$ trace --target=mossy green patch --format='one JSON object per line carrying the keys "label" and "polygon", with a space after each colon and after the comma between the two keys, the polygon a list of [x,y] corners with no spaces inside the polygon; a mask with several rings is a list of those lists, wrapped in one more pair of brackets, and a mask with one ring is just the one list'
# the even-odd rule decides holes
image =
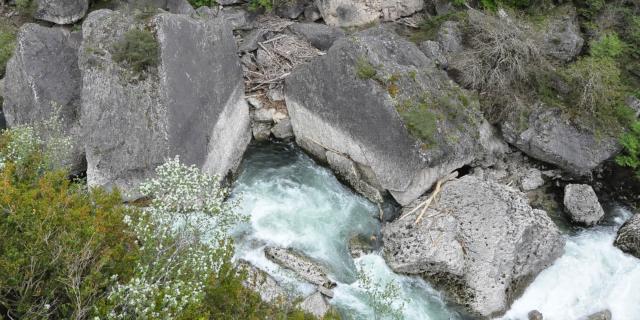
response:
{"label": "mossy green patch", "polygon": [[6,69],[6,65],[8,61],[11,57],[15,48],[16,37],[17,29],[13,26],[7,22],[0,22],[0,78],[4,76]]}

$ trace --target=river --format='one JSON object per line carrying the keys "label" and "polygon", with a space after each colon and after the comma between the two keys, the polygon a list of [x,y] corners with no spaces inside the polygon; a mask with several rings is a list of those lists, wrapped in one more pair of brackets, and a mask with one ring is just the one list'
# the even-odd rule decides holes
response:
{"label": "river", "polygon": [[[345,319],[373,319],[375,307],[363,292],[362,285],[355,275],[359,270],[367,274],[372,281],[383,287],[390,282],[398,286],[399,291],[391,305],[402,312],[402,319],[436,320],[469,318],[455,307],[447,303],[442,294],[420,278],[396,274],[388,268],[379,252],[373,252],[352,260],[348,247],[349,240],[356,236],[379,238],[380,222],[374,217],[379,214],[377,207],[339,182],[331,171],[317,164],[294,145],[281,143],[252,144],[246,153],[233,188],[232,197],[239,201],[239,210],[248,215],[249,222],[238,229],[240,235],[236,255],[270,274],[283,285],[298,294],[303,295],[313,292],[313,287],[300,281],[290,272],[269,261],[264,255],[263,250],[266,245],[294,248],[325,267],[337,285],[331,302]],[[640,260],[624,254],[612,245],[616,230],[631,213],[620,207],[612,206],[605,222],[595,228],[572,231],[566,234],[567,242],[564,255],[539,275],[507,313],[503,319],[527,319],[527,313],[534,309],[541,311],[546,319],[575,319],[606,308],[611,310],[616,320],[637,319],[640,314]]]}

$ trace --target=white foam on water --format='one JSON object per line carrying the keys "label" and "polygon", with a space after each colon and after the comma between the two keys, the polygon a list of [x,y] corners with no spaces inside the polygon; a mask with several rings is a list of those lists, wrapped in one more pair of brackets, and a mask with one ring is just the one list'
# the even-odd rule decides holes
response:
{"label": "white foam on water", "polygon": [[534,309],[540,311],[546,320],[556,320],[577,319],[608,308],[612,312],[613,320],[640,320],[640,260],[624,253],[613,246],[617,228],[631,213],[621,208],[616,208],[615,226],[588,228],[572,236],[568,236],[564,254],[551,266],[540,274],[515,303],[503,319],[527,319],[527,313]]}
{"label": "white foam on water", "polygon": [[[391,304],[393,308],[401,310],[403,319],[414,320],[445,320],[458,319],[457,313],[448,310],[443,298],[439,292],[435,290],[423,280],[419,278],[395,274],[386,264],[383,258],[375,253],[362,256],[355,261],[356,265],[362,268],[380,288],[384,288],[388,283],[393,282],[401,289]],[[334,298],[330,302],[345,314],[347,319],[361,320],[376,319],[384,319],[379,315],[375,315],[367,296],[364,292],[360,282],[356,281],[350,284],[340,283],[334,290]]]}

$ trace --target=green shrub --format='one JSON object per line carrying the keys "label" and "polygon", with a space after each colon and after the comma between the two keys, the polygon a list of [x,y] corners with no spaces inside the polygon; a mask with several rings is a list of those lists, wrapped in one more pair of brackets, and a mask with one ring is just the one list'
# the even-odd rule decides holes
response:
{"label": "green shrub", "polygon": [[35,12],[36,8],[36,2],[33,0],[16,0],[15,2],[18,12],[23,15],[28,16],[32,15]]}
{"label": "green shrub", "polygon": [[114,44],[112,50],[112,57],[115,62],[124,64],[128,68],[135,73],[139,74],[147,70],[151,67],[157,66],[159,59],[159,46],[153,35],[150,31],[135,29],[131,29],[125,33],[123,38]]}
{"label": "green shrub", "polygon": [[637,176],[640,177],[640,121],[636,121],[631,127],[630,131],[622,135],[620,141],[623,147],[623,153],[616,157],[616,163],[622,166],[626,166],[631,168],[635,170]]}
{"label": "green shrub", "polygon": [[602,36],[598,40],[591,43],[590,52],[590,56],[598,58],[618,58],[624,52],[625,48],[624,42],[620,39],[616,33],[609,33]]}
{"label": "green shrub", "polygon": [[[0,140],[0,238],[0,309],[7,313],[0,316],[10,319],[85,319],[92,314],[93,307],[105,298],[113,275],[118,274],[125,280],[131,273],[130,263],[137,259],[137,245],[122,218],[129,210],[123,206],[118,193],[107,193],[99,189],[87,190],[84,186],[69,181],[64,170],[42,171],[44,158],[39,145],[32,145],[40,139],[30,139],[29,130],[17,133],[12,130],[3,132]],[[18,147],[15,140],[20,139]]]}
{"label": "green shrub", "polygon": [[213,6],[217,4],[217,1],[215,0],[189,0],[189,3],[195,8],[203,7],[204,6],[209,7]]}
{"label": "green shrub", "polygon": [[11,57],[13,53],[15,47],[16,37],[16,28],[7,23],[0,22],[0,78],[4,77],[6,69],[6,65],[8,61]]}
{"label": "green shrub", "polygon": [[436,143],[435,134],[437,130],[437,121],[438,119],[436,115],[430,108],[427,102],[413,103],[411,101],[407,100],[396,108],[411,135],[419,139],[428,144],[432,144]]}
{"label": "green shrub", "polygon": [[363,80],[374,79],[377,77],[377,71],[375,67],[371,64],[367,58],[362,56],[357,58],[355,68],[356,73],[357,77]]}
{"label": "green shrub", "polygon": [[584,17],[589,20],[594,19],[597,15],[605,6],[605,0],[578,0],[578,12]]}

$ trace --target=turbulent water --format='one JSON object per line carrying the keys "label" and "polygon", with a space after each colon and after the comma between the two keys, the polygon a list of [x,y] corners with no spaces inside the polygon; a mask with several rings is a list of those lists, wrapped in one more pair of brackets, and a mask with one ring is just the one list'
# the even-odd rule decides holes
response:
{"label": "turbulent water", "polygon": [[[233,197],[240,200],[240,210],[248,216],[249,222],[240,229],[237,256],[268,272],[279,282],[293,291],[304,295],[312,292],[315,288],[297,280],[293,274],[268,260],[264,255],[263,248],[267,245],[295,248],[327,268],[332,279],[338,283],[331,302],[346,319],[373,319],[374,307],[363,292],[356,275],[357,269],[365,272],[382,287],[391,282],[396,283],[400,290],[392,306],[401,307],[403,319],[460,319],[464,317],[444,302],[443,296],[422,279],[399,275],[392,272],[378,253],[372,253],[353,260],[346,245],[355,235],[379,237],[378,208],[339,183],[330,171],[318,165],[294,146],[285,144],[253,144],[248,151],[233,190]],[[541,311],[546,319],[574,319],[605,309],[611,310],[615,320],[637,319],[640,314],[640,261],[622,253],[612,245],[616,230],[631,213],[619,208],[613,210],[608,221],[600,226],[568,234],[565,254],[549,268],[540,274],[506,315],[503,319],[527,319],[527,313],[534,309]]]}
{"label": "turbulent water", "polygon": [[526,319],[527,313],[533,309],[540,311],[546,320],[578,319],[587,315],[607,309],[611,310],[614,320],[635,320],[640,318],[640,260],[625,254],[613,246],[616,231],[623,222],[630,217],[631,213],[623,208],[615,208],[611,210],[609,219],[603,225],[580,231],[567,237],[565,254],[550,267],[542,272],[527,289],[522,297],[515,302],[509,312],[505,315],[504,319]]}

